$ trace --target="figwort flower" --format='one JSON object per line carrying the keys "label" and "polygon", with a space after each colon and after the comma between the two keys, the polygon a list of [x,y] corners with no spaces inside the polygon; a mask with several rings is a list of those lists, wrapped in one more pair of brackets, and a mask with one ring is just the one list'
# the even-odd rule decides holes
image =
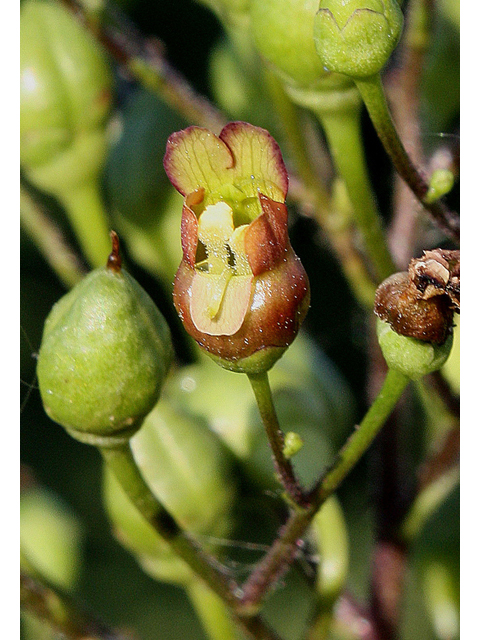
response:
{"label": "figwort flower", "polygon": [[288,188],[288,177],[278,145],[266,130],[241,122],[227,124],[218,137],[204,128],[190,127],[169,137],[164,163],[165,169],[172,183],[185,198],[182,214],[181,230],[183,258],[176,275],[174,286],[174,303],[187,331],[207,353],[228,369],[248,373],[268,370],[294,339],[309,306],[309,286],[307,276],[289,241],[285,200]]}

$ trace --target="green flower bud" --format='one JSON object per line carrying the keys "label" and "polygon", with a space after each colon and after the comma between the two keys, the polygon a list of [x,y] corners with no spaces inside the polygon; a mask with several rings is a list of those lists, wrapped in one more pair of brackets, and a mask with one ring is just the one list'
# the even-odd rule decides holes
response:
{"label": "green flower bud", "polygon": [[284,456],[288,459],[294,456],[301,450],[304,445],[304,442],[298,433],[290,431],[285,434],[285,438],[283,452]]}
{"label": "green flower bud", "polygon": [[281,78],[289,86],[305,89],[325,88],[348,84],[347,80],[328,71],[317,55],[313,37],[315,16],[318,9],[318,0],[251,0],[251,28],[258,51],[270,63]]}
{"label": "green flower bud", "polygon": [[398,334],[387,322],[377,319],[377,337],[384,357],[389,368],[400,372],[414,380],[418,379],[441,368],[449,356],[453,340],[451,333],[445,342],[441,345]]}
{"label": "green flower bud", "polygon": [[447,169],[438,169],[433,172],[429,182],[429,188],[424,200],[427,203],[432,203],[438,200],[451,191],[454,185],[455,177],[451,171]]}
{"label": "green flower bud", "polygon": [[[204,421],[175,408],[163,398],[145,420],[143,428],[130,440],[133,454],[144,478],[155,495],[184,529],[193,534],[222,537],[228,534],[231,525],[230,510],[235,491],[230,470],[231,459],[216,435],[210,431]],[[194,576],[190,568],[177,556],[133,506],[112,473],[105,466],[104,487],[104,498],[106,507],[120,542],[135,555],[141,565],[148,574],[158,580],[185,584]]]}
{"label": "green flower bud", "polygon": [[330,71],[344,74],[353,78],[364,78],[379,73],[388,60],[400,37],[403,25],[403,14],[395,0],[320,0],[320,8],[315,19],[314,34],[316,50],[323,66]]}
{"label": "green flower bud", "polygon": [[169,329],[163,317],[149,296],[131,276],[120,268],[115,246],[107,266],[94,270],[55,304],[46,321],[38,359],[37,371],[41,397],[47,414],[79,440],[101,446],[123,442],[133,435],[158,400],[161,388],[172,358],[172,348]]}
{"label": "green flower bud", "polygon": [[20,105],[21,165],[33,183],[41,189],[55,194],[90,179],[102,166],[106,150],[105,122],[111,106],[112,75],[100,47],[68,10],[59,3],[42,0],[27,0],[21,6],[20,33],[21,46],[20,65]]}

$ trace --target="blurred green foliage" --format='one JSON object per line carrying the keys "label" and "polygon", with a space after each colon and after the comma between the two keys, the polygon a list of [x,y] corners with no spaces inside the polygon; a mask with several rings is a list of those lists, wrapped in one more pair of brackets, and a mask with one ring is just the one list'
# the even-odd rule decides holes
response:
{"label": "blurred green foliage", "polygon": [[[275,535],[285,515],[265,436],[247,380],[203,361],[185,337],[171,305],[171,285],[179,255],[180,200],[171,191],[161,165],[167,135],[185,125],[184,119],[117,70],[110,148],[102,185],[111,223],[119,233],[128,269],[148,292],[170,323],[178,360],[165,389],[168,400],[210,429],[230,450],[238,481],[238,497],[234,506],[235,517],[230,538],[239,542],[225,546],[224,552],[241,581]],[[40,514],[51,522],[60,519],[55,531],[60,536],[66,521],[75,523],[68,541],[79,569],[68,585],[75,598],[112,626],[134,629],[140,640],[207,640],[183,589],[151,579],[113,536],[102,498],[102,459],[94,449],[73,440],[44,414],[34,371],[44,322],[52,306],[66,291],[26,233],[21,233],[21,460],[31,478],[22,498],[22,518],[26,518],[24,532],[33,546],[44,527],[32,519]],[[281,424],[300,434],[305,444],[294,459],[308,484],[326,467],[366,408],[365,380],[368,369],[369,325],[350,292],[335,257],[312,220],[303,216],[290,204],[292,244],[311,279],[312,303],[303,334],[272,371],[272,386]],[[141,32],[164,42],[170,63],[181,71],[196,90],[211,97],[232,119],[246,119],[275,133],[278,124],[267,101],[256,94],[263,81],[255,67],[249,67],[225,41],[220,22],[206,7],[191,0],[112,0],[111,5],[119,5]],[[401,626],[401,640],[456,640],[458,630],[455,617],[458,595],[458,526],[459,492],[454,491],[425,525],[411,551]],[[347,478],[337,494],[346,522],[350,552],[346,589],[364,605],[369,601],[372,552],[378,529],[378,487],[380,446],[378,442]],[[438,14],[422,82],[422,118],[428,141],[435,148],[442,132],[455,135],[459,114],[458,28],[446,1]],[[267,601],[264,615],[286,640],[299,640],[314,605],[312,591],[315,573],[315,542],[309,539],[294,566]],[[432,431],[412,391],[407,397],[411,411],[401,422],[401,465],[409,473],[407,491],[414,480],[414,466],[430,451]],[[389,211],[391,192],[391,169],[367,119],[363,123],[367,157],[373,183],[383,210]],[[78,247],[61,208],[45,194],[37,195],[74,247]],[[25,640],[54,640],[50,631],[24,619],[22,633]],[[456,368],[449,362],[448,376],[455,379]],[[154,250],[163,243],[161,258]],[[449,617],[441,614],[454,604]],[[338,632],[331,640],[347,638]]]}

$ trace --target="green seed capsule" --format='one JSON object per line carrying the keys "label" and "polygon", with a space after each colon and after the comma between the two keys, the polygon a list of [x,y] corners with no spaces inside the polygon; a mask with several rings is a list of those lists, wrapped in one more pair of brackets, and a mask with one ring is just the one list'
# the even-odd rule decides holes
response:
{"label": "green seed capsule", "polygon": [[448,336],[445,342],[441,345],[398,334],[387,322],[377,319],[377,337],[384,357],[389,368],[400,372],[414,380],[418,379],[441,368],[446,361],[450,353],[453,340],[452,333]]}
{"label": "green seed capsule", "polygon": [[107,266],[94,270],[54,306],[46,321],[38,359],[37,373],[42,400],[47,414],[79,440],[105,446],[127,440],[140,426],[144,417],[149,413],[157,401],[172,358],[172,349],[168,325],[149,296],[129,274],[120,269],[118,255],[113,251]]}
{"label": "green seed capsule", "polygon": [[349,80],[328,71],[316,52],[314,38],[314,25],[319,6],[319,0],[252,0],[250,13],[252,33],[259,52],[288,86],[311,90],[332,88],[349,84]]}

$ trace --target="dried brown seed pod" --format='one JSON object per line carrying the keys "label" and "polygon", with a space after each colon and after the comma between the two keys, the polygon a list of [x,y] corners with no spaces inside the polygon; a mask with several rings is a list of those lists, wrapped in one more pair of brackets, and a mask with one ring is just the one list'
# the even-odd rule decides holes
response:
{"label": "dried brown seed pod", "polygon": [[375,300],[374,312],[382,320],[386,321],[398,334],[437,344],[443,344],[452,330],[454,311],[460,313],[460,252],[437,249],[432,251],[426,251],[422,257],[411,261],[407,272],[396,273],[389,277],[378,287]]}

